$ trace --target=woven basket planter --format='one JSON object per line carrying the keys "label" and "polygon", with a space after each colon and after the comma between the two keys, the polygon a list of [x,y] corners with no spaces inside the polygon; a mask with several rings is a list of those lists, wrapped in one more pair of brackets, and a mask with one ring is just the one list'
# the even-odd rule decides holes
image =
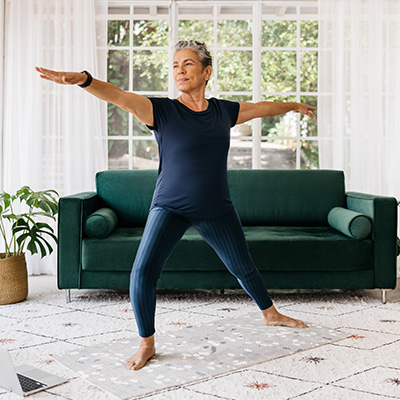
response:
{"label": "woven basket planter", "polygon": [[[0,261],[0,305],[11,304],[25,300],[28,294],[28,280],[25,256],[25,254],[20,255],[7,258],[1,258]],[[4,257],[4,253],[0,256]]]}

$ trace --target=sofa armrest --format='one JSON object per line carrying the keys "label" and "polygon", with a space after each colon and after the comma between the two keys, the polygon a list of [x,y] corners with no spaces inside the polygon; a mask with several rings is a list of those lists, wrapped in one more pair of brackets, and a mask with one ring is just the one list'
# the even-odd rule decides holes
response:
{"label": "sofa armrest", "polygon": [[373,227],[372,234],[372,238],[374,241],[374,262],[375,284],[376,288],[389,289],[394,289],[396,286],[396,270],[397,248],[397,201],[394,197],[378,196],[354,192],[347,192],[346,197],[347,209],[359,212],[371,218]]}
{"label": "sofa armrest", "polygon": [[84,233],[84,222],[87,216],[91,214],[102,206],[101,198],[94,192],[86,192],[73,195],[61,197],[59,201],[58,230],[58,289],[80,288],[81,259],[81,246]]}

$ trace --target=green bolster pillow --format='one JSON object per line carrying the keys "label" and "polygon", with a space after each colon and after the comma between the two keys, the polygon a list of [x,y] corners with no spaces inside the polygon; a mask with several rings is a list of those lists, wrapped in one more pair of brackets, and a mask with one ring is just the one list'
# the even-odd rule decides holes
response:
{"label": "green bolster pillow", "polygon": [[372,226],[370,219],[366,216],[360,213],[347,209],[340,207],[335,207],[329,212],[328,217],[328,221],[329,225],[337,230],[342,233],[352,238],[360,240],[365,239],[371,234]]}
{"label": "green bolster pillow", "polygon": [[108,208],[101,208],[87,217],[84,228],[87,235],[92,238],[101,239],[105,238],[114,230],[117,225],[118,221],[117,216],[114,211]]}

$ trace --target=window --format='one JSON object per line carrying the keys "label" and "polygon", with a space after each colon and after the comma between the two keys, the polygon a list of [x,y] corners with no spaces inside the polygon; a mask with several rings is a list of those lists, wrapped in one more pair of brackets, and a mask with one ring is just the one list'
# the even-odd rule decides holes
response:
{"label": "window", "polygon": [[[316,0],[302,1],[226,1],[190,2],[178,1],[110,1],[108,19],[108,81],[124,89],[148,96],[178,96],[170,71],[173,56],[171,48],[177,40],[192,39],[204,41],[213,55],[213,75],[207,86],[206,97],[216,97],[236,101],[294,101],[317,105],[318,7]],[[318,168],[318,138],[316,121],[295,113],[289,113],[284,115],[259,119],[234,127],[231,132],[232,137],[228,163],[229,168],[266,168],[271,169]],[[108,105],[108,125],[109,169],[128,168],[140,169],[157,168],[158,163],[157,145],[151,131],[132,116],[112,105]]]}

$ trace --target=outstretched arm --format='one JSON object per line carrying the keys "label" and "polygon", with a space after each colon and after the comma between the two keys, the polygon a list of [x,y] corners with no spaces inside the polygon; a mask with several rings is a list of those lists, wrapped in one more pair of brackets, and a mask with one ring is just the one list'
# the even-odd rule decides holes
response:
{"label": "outstretched arm", "polygon": [[[115,104],[122,109],[131,113],[142,123],[152,126],[153,124],[153,109],[151,101],[147,98],[134,93],[126,92],[114,85],[110,83],[98,80],[93,78],[93,79],[90,85],[83,89],[102,100]],[[80,85],[85,83],[88,78],[87,74],[75,72],[60,72],[38,67],[35,68],[40,74],[41,78],[60,84],[71,85]]]}
{"label": "outstretched arm", "polygon": [[246,122],[255,118],[284,114],[290,111],[298,112],[308,116],[315,119],[315,115],[311,112],[317,108],[305,104],[293,102],[265,102],[252,103],[250,102],[240,103],[239,115],[238,117],[237,124],[240,124]]}

